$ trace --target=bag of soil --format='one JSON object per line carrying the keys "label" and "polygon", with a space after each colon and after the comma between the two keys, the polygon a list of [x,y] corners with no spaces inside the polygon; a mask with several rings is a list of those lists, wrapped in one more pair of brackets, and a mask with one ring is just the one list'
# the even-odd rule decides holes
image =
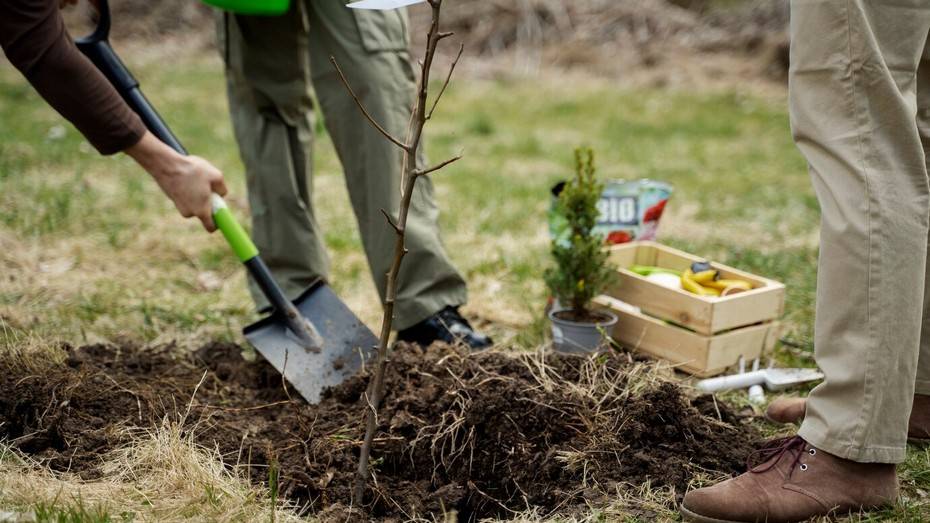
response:
{"label": "bag of soil", "polygon": [[[594,232],[603,235],[607,244],[618,244],[638,240],[655,240],[659,222],[667,202],[673,191],[672,186],[667,183],[646,179],[627,181],[620,180],[607,182],[598,205],[600,214]],[[555,185],[551,190],[552,197],[548,218],[550,234],[554,240],[568,242],[568,231],[566,219],[557,210],[558,197],[565,185],[564,181]]]}

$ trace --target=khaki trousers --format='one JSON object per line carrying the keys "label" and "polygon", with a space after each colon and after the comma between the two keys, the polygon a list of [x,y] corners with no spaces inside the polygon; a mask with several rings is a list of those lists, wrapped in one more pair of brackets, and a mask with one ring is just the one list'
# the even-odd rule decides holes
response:
{"label": "khaki trousers", "polygon": [[[364,11],[345,8],[345,0],[294,0],[290,12],[280,17],[253,17],[221,13],[218,18],[219,45],[225,60],[229,103],[235,134],[246,173],[254,240],[284,291],[294,299],[316,277],[328,278],[329,262],[313,210],[311,178],[314,107],[309,89],[314,89],[324,121],[344,169],[347,186],[371,272],[383,300],[387,272],[393,256],[395,234],[379,211],[384,208],[396,216],[400,196],[401,152],[367,123],[340,81],[329,59],[333,55],[371,115],[396,136],[405,136],[415,90],[415,75],[409,56],[406,12],[400,11]],[[462,305],[466,300],[466,284],[449,259],[441,242],[431,181],[425,177],[417,182],[408,221],[406,241],[408,252],[402,266],[395,309],[397,330],[412,326],[446,306]],[[258,306],[264,306],[265,300],[253,283],[250,290]]]}
{"label": "khaki trousers", "polygon": [[792,128],[796,143],[808,161],[822,213],[815,333],[815,356],[827,379],[812,391],[800,435],[814,445],[836,456],[862,462],[900,463],[905,457],[907,424],[914,393],[930,394],[930,293],[927,289],[928,225],[930,218],[930,192],[926,160],[930,139],[930,55],[927,44],[930,27],[930,3],[925,0],[792,0],[789,92]]}

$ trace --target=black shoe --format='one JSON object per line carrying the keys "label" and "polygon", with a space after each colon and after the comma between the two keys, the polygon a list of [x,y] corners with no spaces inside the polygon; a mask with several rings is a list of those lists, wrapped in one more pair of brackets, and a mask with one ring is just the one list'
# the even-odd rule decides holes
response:
{"label": "black shoe", "polygon": [[398,340],[407,342],[416,343],[422,346],[427,347],[436,341],[442,341],[451,344],[461,343],[474,350],[483,349],[491,346],[493,342],[488,336],[474,331],[470,323],[459,314],[457,308],[449,306],[419,323],[411,327],[398,332]]}

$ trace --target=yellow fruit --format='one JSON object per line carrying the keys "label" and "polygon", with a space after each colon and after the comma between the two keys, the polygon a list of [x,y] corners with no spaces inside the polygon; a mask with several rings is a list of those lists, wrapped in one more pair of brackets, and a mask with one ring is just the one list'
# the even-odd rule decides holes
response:
{"label": "yellow fruit", "polygon": [[717,275],[717,271],[712,269],[713,270],[707,270],[696,273],[692,273],[691,279],[697,283],[704,285],[711,281],[715,279]]}
{"label": "yellow fruit", "polygon": [[682,288],[687,291],[700,296],[705,296],[710,295],[710,290],[697,283],[692,279],[694,274],[690,269],[688,269],[682,273],[681,280]]}
{"label": "yellow fruit", "polygon": [[720,280],[715,280],[704,283],[704,285],[720,290],[724,290],[731,287],[745,291],[753,289],[753,285],[748,281],[736,279],[718,279]]}
{"label": "yellow fruit", "polygon": [[721,292],[721,296],[727,296],[740,293],[746,291],[747,289],[734,286],[730,286],[725,289]]}

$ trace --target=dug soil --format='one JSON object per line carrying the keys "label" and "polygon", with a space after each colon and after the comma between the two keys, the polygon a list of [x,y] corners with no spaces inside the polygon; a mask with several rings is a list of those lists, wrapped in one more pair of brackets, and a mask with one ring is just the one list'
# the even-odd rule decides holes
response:
{"label": "dug soil", "polygon": [[[571,512],[585,505],[607,505],[617,489],[633,489],[648,480],[653,487],[673,487],[680,497],[696,472],[739,473],[759,434],[724,405],[705,397],[690,400],[677,385],[658,379],[646,364],[623,352],[591,358],[555,355],[509,355],[498,351],[469,355],[447,346],[399,346],[394,352],[386,380],[386,394],[373,452],[375,479],[365,505],[365,519],[402,520],[417,515],[427,518],[456,510],[461,521],[504,516],[535,506],[543,513]],[[362,428],[363,398],[368,376],[363,374],[327,392],[321,404],[310,407],[284,386],[279,375],[264,360],[247,361],[240,346],[214,342],[191,354],[169,345],[153,348],[100,345],[69,348],[65,362],[38,372],[0,361],[0,438],[55,469],[94,479],[100,476],[99,466],[106,453],[128,442],[128,427],[155,427],[166,418],[180,420],[202,445],[219,449],[228,465],[241,468],[255,484],[266,482],[272,462],[279,468],[281,493],[327,519],[345,521]]]}

